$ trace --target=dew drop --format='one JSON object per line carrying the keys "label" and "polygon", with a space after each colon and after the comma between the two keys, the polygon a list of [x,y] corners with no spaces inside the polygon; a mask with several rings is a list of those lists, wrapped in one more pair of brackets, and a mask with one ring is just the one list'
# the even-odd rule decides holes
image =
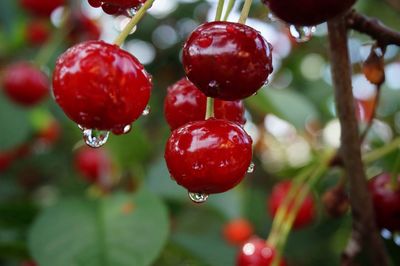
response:
{"label": "dew drop", "polygon": [[251,174],[252,173],[253,173],[255,169],[255,165],[252,161],[247,170],[247,173]]}
{"label": "dew drop", "polygon": [[91,147],[94,148],[98,148],[104,145],[107,141],[109,136],[109,132],[108,131],[104,131],[89,129],[84,128],[81,126],[79,126],[83,133],[83,137],[86,144]]}
{"label": "dew drop", "polygon": [[313,27],[300,26],[290,25],[289,27],[290,35],[299,43],[303,43],[309,41],[312,37],[316,30],[316,27],[312,26]]}
{"label": "dew drop", "polygon": [[202,36],[202,37],[198,39],[198,44],[201,48],[205,48],[209,47],[212,43],[213,39],[212,36]]}
{"label": "dew drop", "polygon": [[195,203],[199,203],[198,204],[206,202],[209,196],[208,194],[202,193],[195,193],[189,192],[188,194],[190,199]]}
{"label": "dew drop", "polygon": [[217,89],[219,87],[219,83],[215,80],[213,80],[209,82],[208,86],[213,89]]}
{"label": "dew drop", "polygon": [[141,5],[131,8],[127,9],[126,12],[127,15],[132,18],[132,17],[136,15],[137,11],[140,9]]}
{"label": "dew drop", "polygon": [[129,133],[132,129],[132,126],[130,125],[125,125],[127,126],[118,127],[113,129],[112,132],[116,135],[120,135]]}
{"label": "dew drop", "polygon": [[149,105],[147,105],[142,114],[144,116],[146,116],[150,114],[151,110],[151,106]]}
{"label": "dew drop", "polygon": [[270,12],[268,15],[268,20],[271,22],[277,22],[278,20],[278,19],[274,14]]}

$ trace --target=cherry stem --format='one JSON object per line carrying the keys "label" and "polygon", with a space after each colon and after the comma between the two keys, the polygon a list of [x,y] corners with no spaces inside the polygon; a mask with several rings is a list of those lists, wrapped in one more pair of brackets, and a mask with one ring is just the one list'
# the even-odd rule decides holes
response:
{"label": "cherry stem", "polygon": [[235,1],[236,0],[229,0],[225,14],[223,19],[225,22],[228,18],[233,8]]}
{"label": "cherry stem", "polygon": [[144,16],[146,12],[152,5],[155,0],[147,0],[143,5],[132,18],[129,22],[121,32],[114,42],[115,45],[121,46],[134,28],[140,21]]}
{"label": "cherry stem", "polygon": [[384,146],[380,148],[378,148],[370,152],[363,156],[363,159],[364,163],[368,164],[373,162],[381,158],[390,153],[391,153],[400,148],[400,137],[398,137],[391,142]]}
{"label": "cherry stem", "polygon": [[59,27],[54,33],[46,44],[41,48],[36,57],[34,60],[35,64],[40,67],[46,66],[57,49],[63,42],[65,38],[69,33],[71,29],[68,25],[68,20],[70,17],[71,12],[68,7],[64,9],[64,10],[61,18]]}
{"label": "cherry stem", "polygon": [[398,151],[398,153],[396,157],[395,163],[394,163],[391,175],[391,185],[393,190],[396,191],[399,189],[399,183],[398,176],[400,169],[400,151]]}
{"label": "cherry stem", "polygon": [[241,14],[240,18],[238,22],[242,24],[245,24],[249,14],[252,3],[252,0],[245,0],[245,1]]}
{"label": "cherry stem", "polygon": [[210,118],[213,118],[214,116],[214,106],[215,102],[214,98],[210,97],[207,97],[207,101],[206,112],[205,118],[206,120]]}
{"label": "cherry stem", "polygon": [[223,9],[225,2],[224,0],[219,0],[218,3],[217,9],[215,17],[215,21],[217,21],[221,20]]}

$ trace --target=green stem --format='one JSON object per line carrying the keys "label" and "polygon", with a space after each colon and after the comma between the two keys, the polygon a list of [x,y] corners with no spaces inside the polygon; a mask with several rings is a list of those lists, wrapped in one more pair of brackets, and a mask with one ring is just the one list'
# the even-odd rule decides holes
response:
{"label": "green stem", "polygon": [[252,3],[252,0],[245,0],[245,1],[241,14],[240,18],[238,22],[242,24],[245,24],[249,14]]}
{"label": "green stem", "polygon": [[147,0],[145,3],[137,12],[132,18],[122,31],[119,36],[115,39],[114,44],[120,46],[122,45],[133,29],[140,21],[144,16],[146,12],[152,5],[155,0]]}
{"label": "green stem", "polygon": [[233,8],[235,1],[236,0],[229,0],[227,8],[224,16],[223,19],[225,21],[227,20]]}
{"label": "green stem", "polygon": [[398,152],[395,163],[394,163],[391,175],[391,185],[393,189],[393,190],[397,191],[399,187],[399,182],[398,177],[400,170],[400,152]]}
{"label": "green stem", "polygon": [[219,0],[218,3],[217,9],[215,17],[215,21],[217,21],[221,20],[223,9],[225,1],[223,0]]}
{"label": "green stem", "polygon": [[207,97],[207,101],[206,112],[205,118],[206,120],[210,118],[214,117],[214,98],[210,97]]}
{"label": "green stem", "polygon": [[67,7],[63,12],[59,27],[54,33],[46,44],[41,48],[36,57],[34,61],[37,66],[42,67],[46,65],[50,60],[53,55],[56,51],[58,47],[62,44],[65,39],[65,37],[69,34],[71,29],[68,24],[68,20],[70,16],[70,11]]}
{"label": "green stem", "polygon": [[384,146],[380,148],[378,148],[370,152],[363,156],[363,159],[364,163],[368,164],[373,162],[381,158],[390,153],[394,152],[395,150],[400,148],[400,137],[393,140],[393,141]]}

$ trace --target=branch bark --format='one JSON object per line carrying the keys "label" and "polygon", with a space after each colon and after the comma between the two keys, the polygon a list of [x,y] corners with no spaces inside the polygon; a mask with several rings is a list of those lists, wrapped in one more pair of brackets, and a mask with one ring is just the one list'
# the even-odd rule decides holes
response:
{"label": "branch bark", "polygon": [[342,265],[354,265],[356,256],[365,248],[369,248],[372,265],[379,266],[385,266],[389,265],[389,261],[385,249],[375,222],[372,200],[368,190],[367,180],[362,161],[360,147],[361,143],[356,118],[352,91],[351,74],[351,67],[347,43],[348,42],[346,17],[342,17],[328,22],[329,37],[331,58],[333,82],[335,89],[336,106],[342,129],[341,140],[342,145],[340,151],[346,172],[349,178],[350,194],[350,202],[352,207],[353,223],[353,232],[347,247],[342,256]]}
{"label": "branch bark", "polygon": [[366,34],[375,39],[380,47],[384,47],[391,44],[400,46],[400,33],[388,27],[381,22],[377,19],[368,17],[359,13],[353,10],[346,16],[347,26],[350,28],[362,33]]}

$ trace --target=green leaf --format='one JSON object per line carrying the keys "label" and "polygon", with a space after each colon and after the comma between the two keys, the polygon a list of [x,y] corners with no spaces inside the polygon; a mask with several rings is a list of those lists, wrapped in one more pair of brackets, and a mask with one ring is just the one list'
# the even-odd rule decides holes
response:
{"label": "green leaf", "polygon": [[29,245],[31,253],[40,266],[144,266],[149,265],[157,258],[167,239],[169,225],[167,212],[165,207],[159,199],[145,190],[140,190],[136,195],[116,194],[103,199],[95,200],[89,200],[75,199],[65,200],[43,212],[36,221],[31,229],[29,237]]}
{"label": "green leaf", "polygon": [[263,88],[255,95],[246,100],[250,107],[264,114],[271,113],[289,122],[299,129],[303,129],[308,120],[314,118],[318,118],[318,111],[313,105],[311,101],[299,93],[288,89],[279,89]]}
{"label": "green leaf", "polygon": [[23,144],[27,140],[31,133],[31,129],[29,120],[29,116],[27,111],[9,102],[4,96],[0,94],[0,125],[2,125],[1,129],[0,138],[0,151],[10,150],[14,148]]}

